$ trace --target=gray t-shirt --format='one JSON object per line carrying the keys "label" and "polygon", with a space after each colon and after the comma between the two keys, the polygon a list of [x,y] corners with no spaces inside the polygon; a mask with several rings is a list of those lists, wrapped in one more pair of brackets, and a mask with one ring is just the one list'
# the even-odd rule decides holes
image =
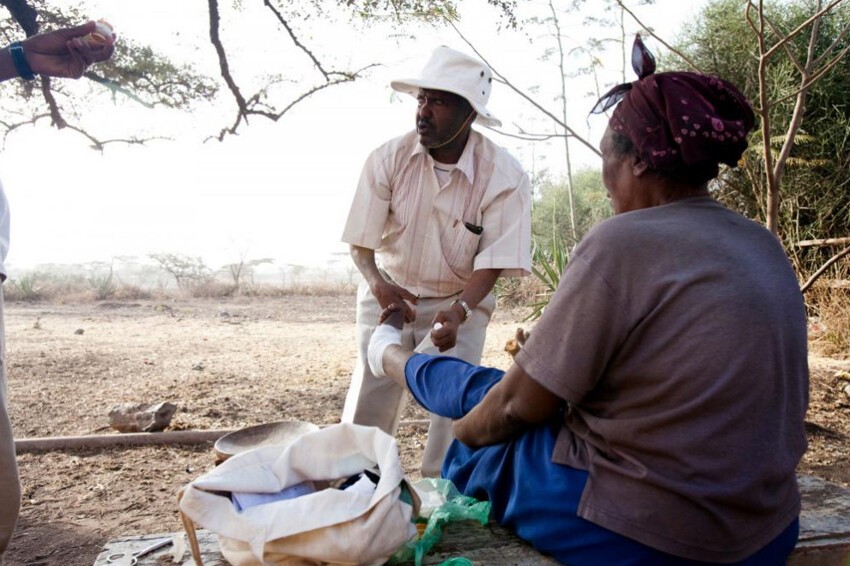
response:
{"label": "gray t-shirt", "polygon": [[808,399],[807,345],[804,307],[798,283],[778,240],[762,227],[704,196],[615,216],[594,228],[574,251],[554,297],[515,361],[534,379],[569,403],[552,461],[590,471],[578,513],[587,520],[665,552],[696,560],[726,562],[742,559],[761,548],[790,524],[801,508],[794,471],[806,447],[804,420]]}

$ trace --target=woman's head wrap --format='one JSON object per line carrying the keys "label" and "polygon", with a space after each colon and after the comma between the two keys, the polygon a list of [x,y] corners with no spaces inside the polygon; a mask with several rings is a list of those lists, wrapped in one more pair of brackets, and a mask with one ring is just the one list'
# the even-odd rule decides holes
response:
{"label": "woman's head wrap", "polygon": [[609,121],[609,127],[631,140],[641,158],[657,171],[676,171],[696,164],[723,163],[732,166],[736,165],[747,146],[747,135],[754,125],[754,114],[744,95],[732,84],[720,78],[688,72],[668,72],[655,74],[655,60],[637,34],[632,51],[632,65],[639,77],[637,81],[616,86],[600,98],[590,113],[601,113],[620,102]]}

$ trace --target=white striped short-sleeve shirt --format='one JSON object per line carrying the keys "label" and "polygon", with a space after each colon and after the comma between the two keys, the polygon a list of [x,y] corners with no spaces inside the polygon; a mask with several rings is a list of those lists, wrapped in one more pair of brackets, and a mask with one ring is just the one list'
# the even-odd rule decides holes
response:
{"label": "white striped short-sleeve shirt", "polygon": [[531,196],[529,179],[517,160],[487,138],[473,130],[448,183],[440,187],[434,169],[435,163],[415,131],[389,141],[372,152],[364,166],[341,240],[347,243],[375,250],[380,266],[393,281],[423,298],[446,297],[462,291],[475,269],[502,269],[502,276],[525,276],[530,272]]}

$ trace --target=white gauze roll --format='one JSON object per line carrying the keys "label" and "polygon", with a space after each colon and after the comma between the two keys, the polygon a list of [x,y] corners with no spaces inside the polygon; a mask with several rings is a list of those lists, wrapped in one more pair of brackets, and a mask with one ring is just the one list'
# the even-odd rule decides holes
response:
{"label": "white gauze roll", "polygon": [[383,367],[383,355],[387,347],[394,344],[401,345],[401,330],[394,327],[388,324],[383,324],[378,326],[373,333],[368,347],[367,358],[370,370],[375,377],[386,377]]}

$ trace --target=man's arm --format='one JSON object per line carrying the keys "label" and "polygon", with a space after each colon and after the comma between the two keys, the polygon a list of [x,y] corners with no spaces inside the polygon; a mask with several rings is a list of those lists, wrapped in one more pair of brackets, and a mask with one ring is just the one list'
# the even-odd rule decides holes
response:
{"label": "man's arm", "polygon": [[[95,22],[91,21],[80,26],[56,30],[27,38],[21,42],[25,59],[33,73],[63,78],[80,78],[89,65],[109,59],[114,51],[114,36],[105,44],[97,44],[81,39],[95,30]],[[10,51],[7,47],[0,51],[0,82],[19,76]]]}
{"label": "man's arm", "polygon": [[491,389],[480,403],[462,418],[454,422],[453,429],[456,438],[467,446],[474,448],[505,442],[527,429],[545,422],[555,416],[564,403],[562,399],[535,381],[518,364],[513,364],[502,380]]}
{"label": "man's arm", "polygon": [[[453,304],[450,308],[436,313],[431,325],[438,322],[442,324],[442,328],[431,331],[431,338],[435,346],[442,352],[455,347],[459,327],[464,322],[465,310],[460,304]],[[474,271],[464,290],[460,294],[459,299],[465,302],[471,310],[475,309],[480,302],[491,292],[502,270],[498,269],[482,269]]]}
{"label": "man's arm", "polygon": [[418,298],[403,287],[387,282],[376,266],[374,250],[360,246],[350,245],[350,252],[353,261],[369,286],[372,293],[378,301],[382,309],[386,309],[391,304],[396,304],[403,307],[406,321],[411,323],[415,318],[415,312],[409,303],[417,304]]}
{"label": "man's arm", "polygon": [[[458,440],[473,448],[504,442],[529,428],[547,421],[557,414],[564,401],[529,377],[520,365],[514,364],[499,383],[492,387],[481,402],[462,418],[454,422],[454,432]],[[377,375],[383,375],[407,389],[406,366],[408,361],[415,353],[395,343],[387,343],[387,337],[378,337],[377,331],[370,344],[370,367],[373,363],[372,356],[380,359],[380,367],[373,368]],[[399,333],[403,325],[403,314],[401,306],[394,304],[382,312],[380,319],[381,328],[390,326]]]}

